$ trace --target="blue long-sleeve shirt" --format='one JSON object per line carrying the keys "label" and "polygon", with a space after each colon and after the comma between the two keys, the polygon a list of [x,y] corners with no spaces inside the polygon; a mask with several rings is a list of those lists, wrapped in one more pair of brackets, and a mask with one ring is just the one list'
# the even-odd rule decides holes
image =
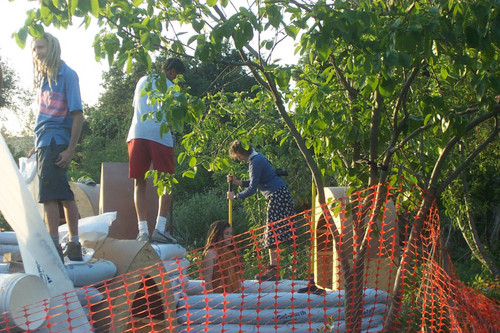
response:
{"label": "blue long-sleeve shirt", "polygon": [[266,157],[259,153],[258,153],[250,157],[249,164],[249,180],[242,181],[242,186],[247,188],[238,194],[238,198],[243,199],[252,195],[258,190],[267,198],[270,195],[287,184],[277,175],[273,167]]}

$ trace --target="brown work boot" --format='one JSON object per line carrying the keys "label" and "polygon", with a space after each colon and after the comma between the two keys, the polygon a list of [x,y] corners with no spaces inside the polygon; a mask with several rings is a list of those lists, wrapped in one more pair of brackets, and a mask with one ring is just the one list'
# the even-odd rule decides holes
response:
{"label": "brown work boot", "polygon": [[83,261],[82,250],[81,245],[80,243],[68,242],[66,246],[66,249],[65,254],[71,262],[72,261]]}
{"label": "brown work boot", "polygon": [[256,280],[263,281],[278,281],[282,278],[280,278],[280,274],[277,268],[277,266],[273,265],[269,265],[263,273],[259,272],[255,277]]}
{"label": "brown work boot", "polygon": [[151,237],[151,242],[156,243],[172,244],[176,244],[177,240],[174,238],[172,236],[168,231],[161,232],[157,229],[154,229],[154,230]]}

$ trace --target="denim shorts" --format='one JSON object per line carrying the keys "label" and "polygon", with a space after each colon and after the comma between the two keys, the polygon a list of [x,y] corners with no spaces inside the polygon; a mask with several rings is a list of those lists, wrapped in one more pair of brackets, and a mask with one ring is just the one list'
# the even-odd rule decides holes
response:
{"label": "denim shorts", "polygon": [[37,150],[37,172],[39,179],[39,202],[42,203],[50,201],[74,201],[74,195],[70,187],[67,176],[67,169],[56,166],[55,162],[61,152],[68,148],[66,145],[57,145],[53,139],[49,146],[42,147]]}

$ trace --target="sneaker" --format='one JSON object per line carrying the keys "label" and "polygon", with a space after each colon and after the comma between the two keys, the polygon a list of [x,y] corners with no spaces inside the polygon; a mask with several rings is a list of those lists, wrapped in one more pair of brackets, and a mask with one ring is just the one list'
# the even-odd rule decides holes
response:
{"label": "sneaker", "polygon": [[155,229],[151,237],[151,242],[160,243],[172,244],[176,244],[177,242],[177,240],[171,236],[171,234],[167,231],[163,232],[163,233],[156,229]]}
{"label": "sneaker", "polygon": [[144,242],[149,242],[149,234],[145,233],[139,233],[136,238],[137,241]]}
{"label": "sneaker", "polygon": [[258,273],[255,277],[255,279],[262,282],[263,281],[277,281],[281,280],[279,272],[276,266],[272,265],[269,265],[266,270],[262,273]]}
{"label": "sneaker", "polygon": [[68,242],[66,248],[65,254],[71,262],[72,261],[83,261],[82,250],[81,245],[80,243]]}

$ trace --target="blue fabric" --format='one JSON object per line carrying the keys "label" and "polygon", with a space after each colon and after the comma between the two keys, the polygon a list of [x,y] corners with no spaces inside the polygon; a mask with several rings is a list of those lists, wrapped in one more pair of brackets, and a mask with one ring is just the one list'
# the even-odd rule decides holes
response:
{"label": "blue fabric", "polygon": [[276,173],[273,167],[266,157],[259,153],[254,156],[250,157],[249,164],[249,180],[242,181],[242,186],[248,188],[238,194],[238,198],[243,199],[252,195],[258,190],[267,198],[272,194],[285,185],[285,183]]}
{"label": "blue fabric", "polygon": [[73,121],[73,116],[72,112],[82,110],[82,104],[79,85],[78,74],[63,62],[62,63],[57,76],[57,82],[52,81],[50,87],[47,80],[44,81],[38,95],[37,99],[39,110],[35,127],[35,145],[36,149],[43,147],[49,146],[53,139],[57,145],[69,145]]}

